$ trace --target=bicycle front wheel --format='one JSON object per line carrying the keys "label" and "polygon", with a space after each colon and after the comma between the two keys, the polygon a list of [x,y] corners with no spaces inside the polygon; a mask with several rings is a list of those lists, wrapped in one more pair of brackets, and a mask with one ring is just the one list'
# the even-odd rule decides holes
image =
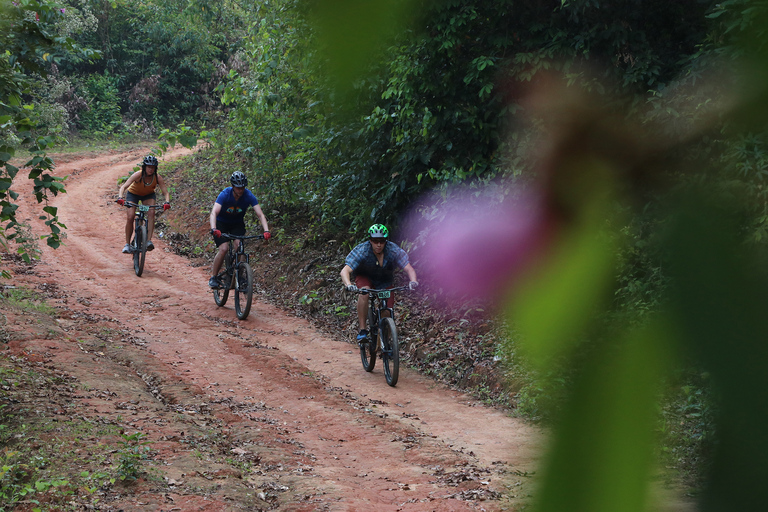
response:
{"label": "bicycle front wheel", "polygon": [[385,376],[387,384],[393,387],[397,384],[399,373],[399,344],[397,332],[395,324],[392,318],[387,317],[381,319],[379,334],[382,345],[382,357],[384,366]]}
{"label": "bicycle front wheel", "polygon": [[362,365],[366,372],[370,372],[375,368],[378,341],[375,326],[375,321],[373,311],[370,307],[368,313],[368,328],[369,334],[368,339],[359,342],[360,353]]}
{"label": "bicycle front wheel", "polygon": [[243,320],[248,316],[251,308],[253,291],[253,273],[249,263],[241,262],[236,266],[235,281],[235,309],[238,319]]}
{"label": "bicycle front wheel", "polygon": [[220,282],[222,283],[222,287],[213,289],[213,294],[214,300],[217,306],[221,307],[225,305],[227,301],[230,289],[231,281],[230,275],[225,272],[219,273]]}
{"label": "bicycle front wheel", "polygon": [[133,256],[135,273],[139,277],[142,275],[144,267],[146,255],[146,251],[147,229],[146,225],[140,225],[135,228],[133,248],[134,248]]}

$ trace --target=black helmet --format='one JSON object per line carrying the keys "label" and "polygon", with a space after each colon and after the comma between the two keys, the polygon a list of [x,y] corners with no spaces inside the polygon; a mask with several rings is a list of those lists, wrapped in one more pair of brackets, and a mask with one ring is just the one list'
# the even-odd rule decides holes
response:
{"label": "black helmet", "polygon": [[146,155],[142,163],[142,166],[156,166],[158,165],[158,161],[156,157],[152,155]]}
{"label": "black helmet", "polygon": [[230,181],[233,187],[246,187],[248,183],[247,178],[244,173],[239,171],[235,171],[231,176]]}

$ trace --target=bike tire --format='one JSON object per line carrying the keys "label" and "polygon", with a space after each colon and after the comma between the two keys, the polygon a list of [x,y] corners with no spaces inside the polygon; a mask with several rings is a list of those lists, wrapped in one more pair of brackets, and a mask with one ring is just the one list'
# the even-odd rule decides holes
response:
{"label": "bike tire", "polygon": [[146,225],[142,225],[135,228],[134,239],[134,269],[137,276],[141,277],[144,267],[146,254],[147,229]]}
{"label": "bike tire", "polygon": [[392,318],[387,317],[381,319],[379,334],[382,344],[382,356],[386,381],[389,386],[394,387],[397,383],[399,376],[399,342],[396,327]]}
{"label": "bike tire", "polygon": [[242,262],[237,265],[235,273],[235,309],[238,319],[243,320],[247,318],[251,309],[253,292],[253,273],[249,263]]}
{"label": "bike tire", "polygon": [[368,340],[359,343],[360,353],[362,365],[366,372],[371,372],[375,366],[378,342],[374,323],[373,312],[369,307],[368,316],[368,327],[369,335]]}
{"label": "bike tire", "polygon": [[220,288],[213,289],[213,294],[214,300],[217,306],[222,307],[226,304],[231,286],[231,282],[227,284],[226,279],[230,277],[227,273],[223,273],[219,275],[221,280],[222,276],[223,278],[222,282],[223,286]]}

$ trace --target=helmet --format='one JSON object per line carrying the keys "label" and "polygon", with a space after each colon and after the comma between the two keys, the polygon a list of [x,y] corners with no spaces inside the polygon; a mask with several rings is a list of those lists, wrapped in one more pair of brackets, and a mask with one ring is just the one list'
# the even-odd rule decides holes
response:
{"label": "helmet", "polygon": [[239,171],[235,171],[231,176],[230,181],[233,187],[246,187],[248,183],[247,176],[246,178],[245,174]]}
{"label": "helmet", "polygon": [[158,165],[158,161],[156,157],[152,155],[147,155],[144,159],[142,163],[142,166],[156,166]]}
{"label": "helmet", "polygon": [[368,233],[371,238],[388,238],[389,233],[387,228],[381,224],[374,224],[369,228]]}

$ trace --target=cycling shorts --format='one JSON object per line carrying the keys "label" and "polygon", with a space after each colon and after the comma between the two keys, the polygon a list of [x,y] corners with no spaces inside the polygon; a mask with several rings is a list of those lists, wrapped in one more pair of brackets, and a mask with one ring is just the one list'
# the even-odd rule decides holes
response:
{"label": "cycling shorts", "polygon": [[143,196],[139,196],[131,192],[126,192],[126,201],[134,203],[139,203],[139,201],[146,203],[147,200],[155,200],[156,196],[155,192],[150,193]]}
{"label": "cycling shorts", "polygon": [[[227,233],[228,234],[242,236],[246,234],[246,230],[244,222],[243,223],[225,224],[217,223],[217,228],[223,233],[221,234]],[[214,241],[217,247],[229,241],[223,237],[218,237],[214,236]]]}

